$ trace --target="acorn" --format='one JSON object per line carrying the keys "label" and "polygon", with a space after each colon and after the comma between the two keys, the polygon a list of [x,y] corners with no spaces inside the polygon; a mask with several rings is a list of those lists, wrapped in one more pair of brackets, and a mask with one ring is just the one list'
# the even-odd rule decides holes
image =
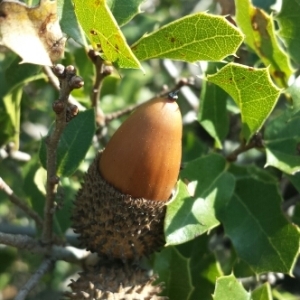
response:
{"label": "acorn", "polygon": [[72,279],[69,285],[71,287],[72,291],[65,292],[64,296],[68,299],[73,299],[77,300],[82,299],[98,300],[103,299],[133,299],[163,300],[168,298],[159,295],[163,289],[163,284],[153,284],[157,277],[149,274],[148,271],[135,267],[126,265],[125,266],[115,264],[108,266],[95,267],[94,270],[86,271],[79,274],[79,277],[76,281]]}
{"label": "acorn", "polygon": [[181,155],[182,121],[181,114],[174,94],[170,94],[167,98],[156,98],[139,106],[117,130],[103,151],[99,152],[86,173],[83,185],[76,197],[72,218],[74,231],[79,234],[79,239],[87,249],[112,259],[131,260],[136,261],[145,255],[149,255],[163,246],[164,242],[163,222],[165,214],[165,205],[170,198],[177,181],[180,167]]}

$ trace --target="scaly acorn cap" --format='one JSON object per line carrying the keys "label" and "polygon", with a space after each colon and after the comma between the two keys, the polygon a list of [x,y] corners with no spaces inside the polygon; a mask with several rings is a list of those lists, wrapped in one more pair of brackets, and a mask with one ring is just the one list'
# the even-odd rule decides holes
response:
{"label": "scaly acorn cap", "polygon": [[103,266],[100,268],[94,270],[81,273],[79,278],[75,281],[71,279],[72,283],[69,285],[73,292],[65,292],[66,299],[84,300],[116,299],[137,300],[163,300],[168,298],[158,295],[163,289],[162,284],[155,285],[152,283],[156,280],[156,276],[149,276],[148,272],[132,266],[125,266],[115,265],[113,266]]}
{"label": "scaly acorn cap", "polygon": [[100,172],[107,181],[124,194],[128,194],[136,198],[142,197],[146,199],[161,201],[168,201],[172,191],[177,181],[180,168],[181,159],[182,119],[180,111],[176,101],[177,97],[174,93],[170,93],[168,98],[156,98],[143,104],[135,110],[119,128],[112,137],[104,150],[99,163]]}
{"label": "scaly acorn cap", "polygon": [[149,255],[155,251],[160,249],[164,244],[163,222],[165,214],[165,202],[148,200],[143,198],[134,198],[129,195],[123,194],[107,182],[101,175],[98,168],[99,163],[102,153],[100,152],[93,161],[84,177],[84,182],[76,197],[71,218],[74,230],[74,232],[79,234],[79,239],[82,245],[92,252],[96,252],[101,256],[105,256],[113,260],[119,259],[123,261],[137,261],[144,255]]}

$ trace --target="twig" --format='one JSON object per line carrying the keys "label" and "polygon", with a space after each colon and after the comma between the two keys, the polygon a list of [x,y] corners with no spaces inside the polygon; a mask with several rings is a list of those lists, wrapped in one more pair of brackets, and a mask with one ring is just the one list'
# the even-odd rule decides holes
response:
{"label": "twig", "polygon": [[96,76],[91,95],[91,99],[92,105],[95,109],[96,115],[96,121],[98,125],[103,126],[105,122],[105,115],[101,108],[98,106],[98,102],[100,98],[100,95],[103,82],[104,78],[112,74],[113,70],[113,68],[105,63],[105,62],[96,51],[92,50],[88,51],[88,55],[95,67],[95,70]]}
{"label": "twig", "polygon": [[91,252],[84,250],[69,246],[66,247],[54,245],[50,248],[40,243],[36,240],[28,236],[19,234],[9,234],[0,232],[0,244],[3,244],[21,249],[22,251],[26,250],[32,253],[42,255],[46,255],[51,257],[56,260],[63,260],[69,262],[78,262],[86,258]]}
{"label": "twig", "polygon": [[154,98],[161,97],[165,97],[170,93],[174,92],[180,89],[180,88],[189,84],[188,80],[185,78],[183,78],[179,80],[175,86],[170,89],[165,89],[159,93],[154,97],[142,103],[140,103],[133,105],[121,110],[106,115],[105,120],[105,125],[106,125],[113,120],[118,118],[122,116],[130,113],[141,105],[154,99]]}
{"label": "twig", "polygon": [[[60,91],[59,81],[57,77],[54,74],[52,70],[49,66],[45,66],[44,65],[43,70],[52,86],[58,91]],[[69,95],[69,103],[70,103],[77,106],[80,111],[83,111],[87,109],[82,105],[71,95]]]}
{"label": "twig", "polygon": [[69,110],[68,103],[68,99],[71,92],[74,88],[79,88],[83,86],[83,80],[78,76],[76,76],[76,70],[72,65],[65,68],[61,65],[56,65],[53,69],[54,74],[57,76],[60,82],[60,92],[59,99],[53,103],[53,109],[56,114],[56,118],[54,130],[46,140],[47,148],[47,172],[46,195],[46,201],[44,209],[44,225],[42,235],[42,242],[49,245],[51,243],[52,239],[53,215],[55,211],[54,200],[55,202],[56,191],[59,180],[56,174],[57,165],[56,164],[58,144],[64,129],[66,126],[69,118],[68,114]]}
{"label": "twig", "polygon": [[1,177],[0,178],[0,189],[4,191],[7,195],[9,199],[12,203],[16,205],[21,209],[36,222],[37,227],[42,228],[43,224],[43,222],[39,215],[33,210],[22,200],[14,194],[13,190],[7,185]]}
{"label": "twig", "polygon": [[262,137],[260,133],[257,133],[250,141],[247,145],[245,141],[244,141],[240,144],[238,148],[236,149],[226,157],[227,160],[231,162],[236,161],[239,154],[240,154],[254,148],[263,148],[263,144]]}
{"label": "twig", "polygon": [[26,299],[27,296],[30,291],[37,285],[39,281],[44,275],[46,273],[51,269],[53,268],[55,262],[53,259],[49,258],[47,259],[45,259],[40,266],[36,271],[29,279],[19,292],[15,299],[16,300],[22,300]]}

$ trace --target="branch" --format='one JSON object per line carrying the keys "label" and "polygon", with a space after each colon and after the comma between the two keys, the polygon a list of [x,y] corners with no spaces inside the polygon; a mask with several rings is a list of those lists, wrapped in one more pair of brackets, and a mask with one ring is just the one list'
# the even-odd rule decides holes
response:
{"label": "branch", "polygon": [[100,57],[99,53],[93,50],[88,51],[88,55],[95,67],[96,78],[94,83],[92,92],[91,97],[92,106],[95,108],[96,116],[96,121],[98,125],[103,126],[105,122],[105,115],[101,108],[98,105],[99,100],[103,81],[106,77],[112,74],[113,70],[114,69],[110,66],[105,64],[105,61]]}
{"label": "branch", "polygon": [[37,285],[40,280],[44,275],[46,273],[51,269],[53,268],[55,261],[49,258],[47,259],[45,259],[40,266],[36,271],[26,283],[20,291],[16,297],[15,300],[22,300],[26,299],[27,296],[30,291]]}
{"label": "branch", "polygon": [[60,84],[60,92],[59,99],[53,103],[53,109],[56,114],[55,127],[46,140],[47,148],[47,172],[46,195],[46,201],[44,209],[44,225],[42,235],[42,241],[46,244],[51,244],[52,239],[53,215],[55,211],[55,207],[54,203],[55,199],[57,186],[59,182],[59,178],[56,173],[57,169],[57,150],[58,144],[64,129],[66,126],[68,121],[77,114],[78,110],[73,106],[71,107],[68,102],[69,96],[72,90],[83,86],[83,81],[80,76],[76,76],[76,70],[72,65],[65,68],[61,65],[57,65],[53,67],[54,74],[58,77]]}
{"label": "branch", "polygon": [[0,244],[4,244],[8,246],[16,247],[23,251],[26,250],[32,253],[46,256],[44,255],[50,256],[54,260],[62,260],[73,263],[78,262],[86,258],[91,252],[84,250],[69,246],[66,247],[54,245],[50,248],[46,245],[43,245],[38,241],[30,237],[25,235],[15,234],[8,234],[0,232]]}
{"label": "branch", "polygon": [[248,144],[246,144],[246,141],[244,141],[240,144],[238,148],[236,149],[226,157],[227,160],[231,162],[233,162],[237,160],[238,155],[251,149],[256,148],[263,148],[263,142],[262,137],[260,133],[257,133],[256,135],[252,137],[252,138]]}
{"label": "branch", "polygon": [[0,189],[4,191],[7,195],[10,201],[21,209],[30,217],[34,220],[37,226],[37,227],[42,228],[43,224],[43,221],[37,213],[28,206],[25,202],[15,195],[13,191],[4,181],[0,176]]}

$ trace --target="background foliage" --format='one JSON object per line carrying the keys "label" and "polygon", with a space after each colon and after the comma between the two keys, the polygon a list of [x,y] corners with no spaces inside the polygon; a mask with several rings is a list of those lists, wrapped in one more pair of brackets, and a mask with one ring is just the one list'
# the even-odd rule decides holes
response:
{"label": "background foliage", "polygon": [[[171,299],[258,299],[263,300],[300,299],[299,242],[300,206],[299,144],[300,140],[299,94],[300,90],[299,69],[299,29],[300,0],[283,0],[282,6],[272,7],[275,1],[254,0],[216,1],[204,0],[126,1],[125,7],[120,6],[121,0],[109,0],[105,9],[104,1],[98,1],[99,9],[95,10],[93,1],[74,0],[75,12],[71,0],[58,0],[58,13],[63,32],[68,36],[63,65],[73,64],[85,83],[82,89],[74,90],[72,95],[81,105],[79,114],[66,129],[58,149],[58,173],[61,178],[57,200],[58,208],[55,218],[54,231],[72,245],[79,246],[70,226],[72,202],[85,172],[98,149],[103,148],[124,117],[114,119],[104,126],[95,128],[94,112],[91,108],[90,96],[96,76],[94,67],[86,52],[87,44],[102,52],[103,58],[111,62],[116,71],[103,81],[99,106],[106,115],[147,100],[162,91],[164,86],[172,87],[183,77],[189,82],[180,91],[178,101],[184,121],[182,169],[175,197],[168,205],[165,226],[167,247],[143,263],[156,271],[166,287],[163,293]],[[3,48],[0,54],[0,177],[42,217],[45,195],[45,138],[54,119],[52,103],[59,96],[40,66],[20,63],[19,56]],[[31,273],[38,267],[43,258],[1,244],[0,253],[0,287],[3,299],[12,299]],[[52,299],[65,290],[71,276],[80,270],[80,266],[59,260],[53,269],[31,293],[29,299]],[[40,233],[33,221],[7,199],[7,195],[0,191],[0,232],[38,236]]]}

